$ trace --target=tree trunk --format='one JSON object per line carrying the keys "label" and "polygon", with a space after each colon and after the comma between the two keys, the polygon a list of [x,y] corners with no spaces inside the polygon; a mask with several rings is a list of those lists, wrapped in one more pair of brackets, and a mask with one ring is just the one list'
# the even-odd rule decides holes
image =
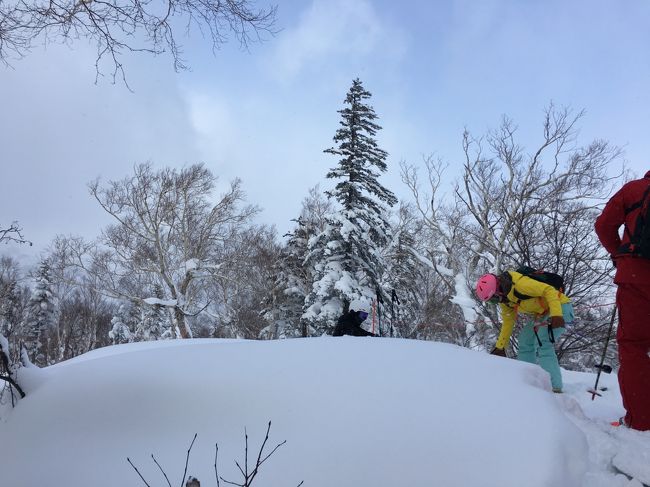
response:
{"label": "tree trunk", "polygon": [[177,325],[179,331],[181,335],[181,338],[192,338],[192,334],[186,322],[185,315],[181,309],[177,305],[174,309],[174,315]]}

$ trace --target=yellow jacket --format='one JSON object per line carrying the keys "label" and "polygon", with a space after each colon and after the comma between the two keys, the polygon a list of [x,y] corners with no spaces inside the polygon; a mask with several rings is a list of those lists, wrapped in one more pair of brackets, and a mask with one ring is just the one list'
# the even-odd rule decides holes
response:
{"label": "yellow jacket", "polygon": [[[504,349],[512,333],[517,316],[519,312],[534,316],[537,321],[549,316],[563,316],[561,304],[571,302],[568,297],[550,285],[533,279],[515,271],[508,271],[512,278],[512,286],[507,296],[507,302],[499,303],[502,317],[502,327],[496,344],[497,348]],[[530,299],[519,300],[515,295],[515,289],[519,294],[530,296]]]}

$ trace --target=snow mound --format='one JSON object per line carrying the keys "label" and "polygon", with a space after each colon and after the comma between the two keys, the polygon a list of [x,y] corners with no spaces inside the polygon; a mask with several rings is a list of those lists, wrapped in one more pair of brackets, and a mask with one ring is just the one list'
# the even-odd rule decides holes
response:
{"label": "snow mound", "polygon": [[127,461],[128,456],[151,485],[167,485],[151,457],[152,453],[174,484],[179,485],[185,467],[185,454],[196,432],[187,473],[199,479],[203,485],[216,485],[214,474],[215,443],[219,444],[219,474],[229,480],[240,480],[234,460],[244,463],[244,431],[248,433],[249,463],[257,455],[269,421],[273,421],[268,446],[288,441],[264,464],[256,481],[259,487],[302,484],[309,487],[384,486],[569,487],[580,486],[589,460],[585,435],[565,413],[564,408],[551,391],[547,374],[535,366],[440,343],[380,338],[326,337],[275,341],[182,340],[110,347],[41,371],[46,375],[18,406],[4,415],[0,428],[0,468],[3,485],[87,487],[144,485]]}

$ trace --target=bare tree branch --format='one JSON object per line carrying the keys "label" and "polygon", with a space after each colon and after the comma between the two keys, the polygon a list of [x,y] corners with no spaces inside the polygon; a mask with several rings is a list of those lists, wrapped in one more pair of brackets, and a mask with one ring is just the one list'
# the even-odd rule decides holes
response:
{"label": "bare tree branch", "polygon": [[7,375],[0,375],[0,380],[3,380],[10,385],[10,391],[12,398],[12,407],[14,404],[14,398],[13,387],[18,392],[21,398],[25,397],[24,391],[12,376],[13,375],[15,376],[14,370],[10,362],[9,355],[9,350],[5,350],[3,343],[8,343],[3,335],[0,335],[0,361],[3,370],[7,372]]}
{"label": "bare tree branch", "polygon": [[[241,483],[227,480],[219,476],[217,470],[217,461],[218,445],[215,445],[216,450],[215,455],[215,474],[217,478],[217,487],[219,487],[219,480],[220,480],[227,484],[242,487],[250,487],[258,473],[262,464],[277,451],[277,449],[286,443],[286,440],[275,446],[268,454],[264,455],[264,450],[269,438],[271,425],[271,421],[269,421],[265,437],[260,447],[254,469],[249,474],[248,465],[248,436],[245,430],[245,454],[244,467],[242,468],[237,461],[235,462],[243,478]],[[303,484],[302,480],[299,485],[299,486]]]}
{"label": "bare tree branch", "polygon": [[[265,438],[260,448],[254,470],[248,473],[248,436],[245,431],[245,457],[244,468],[241,467],[238,462],[235,462],[238,467],[243,478],[243,483],[238,483],[226,480],[218,474],[218,444],[215,444],[215,451],[214,468],[217,487],[220,487],[220,481],[241,487],[250,487],[261,466],[278,448],[286,443],[286,440],[277,445],[270,453],[264,455],[264,449],[269,437],[271,422],[269,420]],[[187,469],[192,448],[197,437],[196,433],[187,451],[184,471],[182,480],[181,487],[189,485],[198,485],[198,480],[190,476],[188,480],[188,484],[184,484],[187,476]],[[150,487],[148,483],[127,456],[127,461],[138,474],[145,484]],[[151,455],[152,459],[164,475],[169,486],[171,487],[168,477],[153,455]],[[302,480],[297,487],[304,485]]]}
{"label": "bare tree branch", "polygon": [[185,482],[189,460],[190,453],[194,443],[197,437],[198,433],[195,433],[195,434],[191,443],[187,451],[186,458],[185,467],[183,477],[181,483],[181,487],[183,487]]}
{"label": "bare tree branch", "polygon": [[155,458],[153,454],[151,456],[154,462],[158,467],[165,478],[165,479],[167,482],[169,487],[171,487],[171,483],[166,473]]}
{"label": "bare tree branch", "polygon": [[[421,190],[416,168],[402,164],[402,178],[412,193],[423,224],[427,231],[425,247],[438,277],[437,282],[444,282],[451,296],[464,296],[473,286],[478,274],[485,272],[501,272],[506,268],[526,264],[564,274],[568,292],[576,306],[588,305],[608,291],[603,283],[608,282],[609,262],[593,232],[594,211],[607,199],[624,173],[620,168],[621,150],[604,140],[595,140],[585,145],[579,145],[577,125],[584,113],[550,104],[544,112],[542,126],[542,141],[529,152],[517,142],[517,125],[505,116],[498,128],[478,138],[465,131],[462,137],[463,160],[461,177],[455,185],[453,199],[440,194],[439,186],[442,164],[426,165],[429,177],[427,192]],[[447,328],[446,336],[456,343],[480,346],[477,328],[482,322],[497,327],[498,317],[495,308],[476,302],[477,320],[463,316],[465,330],[449,322],[423,324],[419,330],[434,330]],[[460,293],[456,290],[459,275],[466,280],[466,289]],[[564,339],[572,339],[568,332]]]}
{"label": "bare tree branch", "polygon": [[242,229],[259,210],[256,206],[242,204],[244,196],[240,180],[234,180],[226,191],[215,202],[212,195],[217,179],[204,165],[196,164],[179,171],[171,169],[153,170],[151,164],[141,164],[134,167],[134,175],[123,180],[102,183],[98,179],[89,185],[90,192],[100,205],[117,222],[104,230],[99,245],[92,247],[73,241],[65,253],[69,254],[71,264],[79,267],[95,277],[102,293],[147,304],[143,290],[159,285],[165,295],[156,303],[171,310],[181,336],[188,337],[191,333],[186,317],[199,315],[208,307],[210,300],[200,282],[205,279],[229,279],[225,265],[233,265],[237,255],[225,255],[223,249],[239,238]]}
{"label": "bare tree branch", "polygon": [[126,75],[122,61],[124,54],[128,52],[158,54],[167,52],[171,55],[175,71],[187,69],[182,47],[177,40],[178,29],[184,24],[184,33],[188,36],[193,26],[211,41],[213,53],[233,35],[243,49],[247,49],[250,43],[263,41],[266,35],[274,36],[277,7],[272,5],[265,8],[255,8],[253,0],[164,0],[160,1],[140,0],[10,0],[0,3],[0,61],[6,64],[10,57],[22,57],[30,51],[35,41],[39,40],[69,43],[83,38],[97,45],[96,69],[97,77],[102,75],[101,63],[106,57],[112,65],[112,82],[119,76],[126,84]]}
{"label": "bare tree branch", "polygon": [[147,487],[151,487],[144,478],[137,468],[131,461],[127,456],[127,461],[136,472],[145,484]]}
{"label": "bare tree branch", "polygon": [[[17,221],[13,221],[10,226],[4,228],[0,226],[0,243],[4,243],[7,244],[11,242],[15,243],[24,244],[28,244],[32,247],[32,242],[25,239],[22,233],[22,229],[19,225]],[[1,47],[1,40],[0,45]],[[1,29],[1,23],[0,28]]]}

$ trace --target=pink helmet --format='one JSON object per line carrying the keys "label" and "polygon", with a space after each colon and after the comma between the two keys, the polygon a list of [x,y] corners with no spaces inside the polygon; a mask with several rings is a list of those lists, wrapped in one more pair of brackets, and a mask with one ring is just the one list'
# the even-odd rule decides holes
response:
{"label": "pink helmet", "polygon": [[483,301],[487,301],[496,293],[498,288],[498,284],[497,277],[493,274],[486,274],[480,277],[476,285],[476,293],[479,299]]}

